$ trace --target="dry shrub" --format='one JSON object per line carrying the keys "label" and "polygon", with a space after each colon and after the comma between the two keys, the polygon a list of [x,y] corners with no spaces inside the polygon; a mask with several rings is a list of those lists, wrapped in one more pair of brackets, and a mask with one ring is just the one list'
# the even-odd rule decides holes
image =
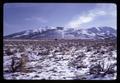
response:
{"label": "dry shrub", "polygon": [[[26,68],[25,67],[28,60],[28,58],[24,55],[26,54],[21,54],[21,58],[16,58],[18,57],[13,56],[11,66],[12,72],[17,72],[18,71],[22,72],[26,72]],[[16,62],[16,60],[17,60],[17,61]]]}
{"label": "dry shrub", "polygon": [[11,55],[13,55],[14,54],[9,47],[5,52],[8,56]]}

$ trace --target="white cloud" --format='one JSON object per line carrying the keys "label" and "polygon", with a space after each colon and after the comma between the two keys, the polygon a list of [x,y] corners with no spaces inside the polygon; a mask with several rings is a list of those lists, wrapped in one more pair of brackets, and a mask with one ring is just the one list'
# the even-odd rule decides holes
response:
{"label": "white cloud", "polygon": [[[78,16],[73,17],[76,19],[73,19],[67,23],[68,24],[64,27],[72,28],[75,27],[73,28],[78,28],[82,26],[80,25],[83,25],[84,23],[84,25],[88,23],[92,22],[96,19],[98,18],[96,17],[105,16],[109,16],[111,18],[112,17],[116,18],[116,9],[115,11],[116,7],[115,9],[116,6],[112,4],[96,4],[96,7],[95,8],[90,10],[83,13]],[[114,18],[113,20],[115,20]]]}
{"label": "white cloud", "polygon": [[110,15],[114,17],[115,16],[116,16],[117,11],[116,13],[117,9],[115,4],[96,4],[97,9],[96,7],[96,9],[100,10],[104,10],[107,14],[108,15]]}
{"label": "white cloud", "polygon": [[91,21],[92,19],[93,21],[93,18],[89,16],[85,16],[87,17],[83,16],[79,18],[82,22],[82,23],[86,23]]}
{"label": "white cloud", "polygon": [[78,28],[76,27],[80,27],[81,23],[82,24],[88,23],[92,21],[97,17],[103,15],[107,14],[103,11],[94,11],[92,10],[91,12],[90,10],[88,14],[85,14],[78,16],[78,18],[70,21],[67,26],[68,27],[72,27],[70,28],[74,27]]}
{"label": "white cloud", "polygon": [[73,20],[68,23],[67,27],[79,27],[81,24],[91,22],[89,21],[93,20],[93,18],[89,16],[79,16],[77,19]]}

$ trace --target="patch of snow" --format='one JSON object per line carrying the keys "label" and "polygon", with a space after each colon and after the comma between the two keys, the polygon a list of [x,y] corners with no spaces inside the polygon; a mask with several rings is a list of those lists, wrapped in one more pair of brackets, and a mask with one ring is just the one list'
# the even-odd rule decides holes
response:
{"label": "patch of snow", "polygon": [[[116,50],[111,51],[107,51],[112,47],[100,46],[100,48],[98,49],[94,49],[94,47],[89,51],[86,50],[90,47],[85,46],[88,44],[82,45],[84,46],[79,46],[75,43],[68,43],[71,44],[69,45],[74,44],[73,46],[68,46],[70,47],[64,46],[68,44],[66,42],[64,43],[60,43],[56,46],[54,46],[50,49],[43,46],[43,45],[39,47],[40,46],[36,46],[34,50],[32,45],[28,46],[25,46],[25,52],[18,52],[13,55],[9,56],[5,56],[3,57],[4,61],[3,66],[4,64],[4,71],[8,71],[12,61],[11,58],[14,57],[22,58],[21,55],[21,54],[25,54],[28,58],[28,60],[25,65],[25,68],[29,70],[26,72],[4,72],[4,78],[7,79],[15,79],[20,80],[18,79],[35,80],[39,80],[43,79],[50,80],[72,80],[76,79],[95,80],[109,80],[116,79],[117,75],[116,70],[117,72],[117,65],[116,67],[117,59],[116,61],[117,55]],[[90,72],[91,65],[96,66],[99,62],[100,64],[104,70],[107,70],[110,65],[116,65],[112,68],[114,69],[115,73],[109,74],[107,74],[103,77],[99,76],[101,75],[92,74]],[[38,54],[40,52],[47,51],[45,50],[49,49],[50,53],[46,55]],[[64,50],[65,53],[62,53],[62,51],[58,51],[61,49],[59,48],[66,48],[69,50]],[[105,51],[105,53],[101,55],[101,51]],[[57,51],[59,52],[55,52],[55,50],[59,50]],[[102,72],[103,74],[104,72],[104,71]],[[99,53],[94,53],[97,52]],[[41,49],[42,47],[42,51]],[[111,56],[110,54],[111,52]],[[101,74],[101,70],[100,73]],[[81,56],[82,55],[84,56]]]}
{"label": "patch of snow", "polygon": [[85,30],[82,30],[82,33],[88,35],[90,34]]}

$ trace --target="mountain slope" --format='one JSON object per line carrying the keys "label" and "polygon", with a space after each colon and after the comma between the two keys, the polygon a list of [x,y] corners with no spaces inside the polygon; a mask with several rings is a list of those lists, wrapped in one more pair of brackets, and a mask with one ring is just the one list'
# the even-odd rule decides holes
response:
{"label": "mountain slope", "polygon": [[101,38],[112,37],[116,37],[117,35],[116,34],[116,30],[111,27],[90,27],[92,28],[84,29],[75,30],[73,29],[69,29],[65,31],[65,35],[67,39],[67,36],[66,35],[72,35],[73,38],[88,39],[92,39]]}
{"label": "mountain slope", "polygon": [[104,26],[106,27],[93,27],[86,29],[80,29],[76,30],[72,28],[71,28],[64,30],[64,29],[63,27],[49,28],[49,26],[46,30],[45,28],[43,29],[36,29],[23,31],[16,33],[8,35],[3,38],[8,39],[45,39],[43,38],[48,39],[53,39],[57,38],[59,39],[63,38],[68,39],[102,39],[110,37],[116,37],[116,30],[111,27]]}

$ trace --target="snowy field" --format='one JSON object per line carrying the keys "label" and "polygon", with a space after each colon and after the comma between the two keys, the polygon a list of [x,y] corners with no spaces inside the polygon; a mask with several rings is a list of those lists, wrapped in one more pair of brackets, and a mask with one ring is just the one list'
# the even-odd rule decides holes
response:
{"label": "snowy field", "polygon": [[4,79],[8,79],[13,80],[11,79],[20,80],[115,80],[117,77],[117,53],[116,55],[117,50],[117,46],[115,41],[107,40],[100,40],[96,41],[92,40],[35,40],[37,41],[29,40],[4,40],[4,54],[3,59],[4,63],[3,64],[3,71]]}

